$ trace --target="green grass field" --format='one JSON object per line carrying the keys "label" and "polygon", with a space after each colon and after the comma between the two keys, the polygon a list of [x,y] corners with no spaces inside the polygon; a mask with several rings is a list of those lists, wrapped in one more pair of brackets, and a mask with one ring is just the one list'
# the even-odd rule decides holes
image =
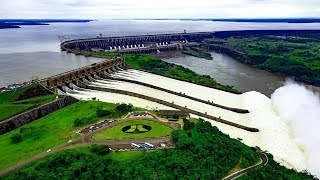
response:
{"label": "green grass field", "polygon": [[[161,137],[169,135],[170,135],[173,129],[164,125],[157,123],[153,121],[145,120],[131,120],[133,121],[128,121],[115,126],[102,132],[95,135],[93,137],[94,140],[105,140],[124,139],[133,139],[140,138]],[[148,132],[135,134],[131,133],[126,133],[122,131],[122,127],[123,128],[130,125],[134,125],[135,124],[142,124],[150,126],[152,129]]]}
{"label": "green grass field", "polygon": [[19,97],[20,93],[21,94],[29,88],[33,87],[35,86],[31,86],[29,87],[24,88],[14,91],[12,91],[0,94],[0,121],[10,117],[14,115],[40,105],[48,103],[54,100],[56,96],[54,94],[41,96],[27,99],[18,101],[15,99]]}
{"label": "green grass field", "polygon": [[[61,144],[67,143],[71,139],[75,139],[80,137],[81,135],[75,133],[75,130],[79,129],[82,127],[74,128],[73,123],[75,119],[80,118],[89,118],[89,123],[96,122],[103,119],[114,118],[109,116],[100,118],[96,116],[96,111],[98,107],[102,108],[106,110],[115,110],[117,104],[106,103],[102,102],[92,101],[82,101],[59,110],[40,119],[8,133],[4,134],[0,136],[0,170],[8,167],[15,164],[20,161],[22,161]],[[13,144],[10,139],[10,137],[15,134],[21,134],[23,141],[17,144]],[[134,110],[138,110],[135,107]]]}

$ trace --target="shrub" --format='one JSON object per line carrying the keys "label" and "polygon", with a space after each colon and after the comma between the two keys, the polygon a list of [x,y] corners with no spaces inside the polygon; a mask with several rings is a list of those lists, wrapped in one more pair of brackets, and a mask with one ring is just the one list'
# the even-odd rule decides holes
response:
{"label": "shrub", "polygon": [[12,143],[16,144],[22,141],[23,139],[21,135],[22,134],[15,134],[10,137]]}
{"label": "shrub", "polygon": [[103,117],[111,115],[113,112],[108,110],[98,109],[97,109],[96,113],[97,117]]}
{"label": "shrub", "polygon": [[94,117],[87,117],[83,118],[77,118],[75,119],[73,125],[75,126],[73,127],[78,127],[93,123],[94,121]]}
{"label": "shrub", "polygon": [[122,112],[128,112],[132,110],[133,106],[132,104],[123,104],[125,103],[118,105],[116,108],[117,111]]}
{"label": "shrub", "polygon": [[90,152],[100,155],[105,155],[109,153],[110,151],[109,146],[105,145],[100,145],[94,144],[90,146]]}

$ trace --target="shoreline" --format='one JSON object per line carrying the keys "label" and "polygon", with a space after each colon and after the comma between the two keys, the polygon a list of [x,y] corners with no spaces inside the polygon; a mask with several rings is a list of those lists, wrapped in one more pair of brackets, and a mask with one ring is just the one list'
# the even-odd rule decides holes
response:
{"label": "shoreline", "polygon": [[[245,57],[240,53],[234,50],[220,46],[219,46],[212,44],[203,44],[200,46],[203,46],[208,49],[206,50],[209,52],[213,52],[217,53],[222,54],[231,58],[235,60],[240,63],[258,70],[270,73],[276,76],[277,76],[281,77],[285,79],[290,78],[290,76],[287,76],[283,74],[273,72],[269,70],[265,69],[261,69],[256,67],[249,64],[244,61],[239,60],[237,57],[244,58],[245,60]],[[307,88],[312,90],[313,92],[320,93],[320,86],[317,86],[313,85],[303,82],[295,80],[293,80],[297,83],[303,85]]]}

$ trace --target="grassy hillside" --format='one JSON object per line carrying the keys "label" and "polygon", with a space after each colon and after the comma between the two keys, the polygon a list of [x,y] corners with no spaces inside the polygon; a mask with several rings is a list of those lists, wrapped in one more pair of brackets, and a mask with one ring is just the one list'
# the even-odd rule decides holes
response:
{"label": "grassy hillside", "polygon": [[[32,179],[39,179],[43,178],[56,179],[132,179],[133,176],[136,179],[166,179],[221,179],[236,167],[244,168],[249,166],[258,162],[258,154],[251,148],[243,144],[239,141],[232,139],[228,136],[220,132],[216,127],[212,127],[210,123],[200,120],[195,124],[186,122],[185,130],[177,130],[173,131],[172,136],[176,143],[176,149],[169,149],[153,151],[123,152],[115,152],[102,156],[95,155],[89,152],[85,147],[58,153],[47,157],[31,164],[20,170],[9,175],[5,179],[27,178]],[[271,179],[304,179],[312,179],[312,177],[304,173],[298,173],[292,170],[288,170],[271,160],[271,162],[267,172],[264,167],[257,169],[258,173],[261,170],[267,173]],[[255,174],[254,179],[261,179],[265,177],[260,174]],[[251,173],[244,177],[251,178]]]}
{"label": "grassy hillside", "polygon": [[[88,124],[104,119],[119,117],[127,113],[128,112],[117,112],[104,117],[97,117],[97,109],[102,109],[108,111],[116,111],[117,104],[106,103],[94,101],[81,101],[60,110],[22,127],[0,136],[0,170],[15,164],[21,161],[46,151],[51,148],[68,142],[68,140],[79,138],[82,135],[74,133],[75,131]],[[74,125],[76,119],[82,119],[82,125],[76,128]],[[13,141],[13,137],[18,137],[19,141],[15,142]],[[132,110],[139,110],[135,108]]]}
{"label": "grassy hillside", "polygon": [[56,96],[53,94],[47,93],[43,93],[39,95],[41,96],[25,95],[32,91],[37,91],[41,89],[41,86],[37,85],[30,85],[32,86],[25,87],[19,90],[2,93],[0,95],[0,121],[19,113],[40,105],[45,104],[54,100]]}

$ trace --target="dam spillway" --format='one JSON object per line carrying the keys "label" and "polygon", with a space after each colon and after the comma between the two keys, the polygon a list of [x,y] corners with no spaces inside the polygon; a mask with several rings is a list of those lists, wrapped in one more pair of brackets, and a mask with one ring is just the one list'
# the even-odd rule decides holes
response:
{"label": "dam spillway", "polygon": [[[78,85],[73,83],[77,81],[73,81],[68,86],[64,85],[55,87],[63,90],[69,95],[79,99],[88,100],[96,99],[100,101],[116,103],[131,103],[135,106],[143,108],[156,110],[159,109],[174,109],[187,107],[196,112],[200,112],[200,115],[191,112],[191,116],[196,118],[200,117],[210,122],[213,126],[217,126],[221,131],[229,135],[233,138],[241,139],[244,143],[250,146],[257,146],[267,150],[274,155],[275,160],[288,167],[300,170],[306,169],[305,158],[300,149],[290,136],[290,130],[286,124],[282,121],[273,108],[271,100],[267,97],[257,92],[250,92],[242,94],[235,94],[214,89],[178,80],[165,77],[142,71],[118,67],[116,68],[112,66],[110,69],[105,69],[96,73],[91,74],[86,78],[79,79]],[[249,113],[238,113],[190,99],[171,93],[162,91],[145,86],[128,82],[113,80],[118,78],[132,80],[159,87],[207,101],[208,100],[220,105],[227,107],[248,110]],[[250,131],[232,125],[234,123],[241,127],[254,128],[259,129],[259,132]],[[166,103],[158,103],[145,98],[147,96],[156,99],[163,99]],[[206,116],[226,120],[230,123],[228,124],[205,117]],[[115,93],[119,91],[130,92],[125,94]],[[111,79],[103,78],[100,73],[102,73]],[[144,96],[132,96],[127,94],[139,94]],[[117,91],[104,91],[104,89],[114,89]],[[90,88],[84,88],[80,86],[84,84]],[[296,158],[291,158],[292,154]],[[172,100],[175,106],[172,106]]]}
{"label": "dam spillway", "polygon": [[[147,87],[131,83],[118,81],[110,79],[98,78],[93,81],[85,81],[90,86],[100,88],[108,88],[128,91],[143,94],[150,96],[172,101],[177,105],[184,106],[215,116],[220,116],[231,122],[235,122],[239,124],[259,129],[259,132],[252,132],[203,117],[191,113],[193,117],[200,117],[208,121],[213,125],[218,127],[223,132],[229,135],[233,138],[241,139],[244,143],[250,146],[258,146],[267,150],[274,155],[276,161],[290,168],[294,168],[300,171],[306,169],[305,158],[300,149],[290,136],[290,131],[288,127],[280,118],[274,110],[270,99],[267,97],[257,92],[250,92],[242,94],[234,94],[186,82],[168,78],[150,73],[136,70],[129,69],[122,71],[118,71],[108,74],[110,77],[128,79],[146,83],[179,92],[205,100],[209,99],[219,104],[230,107],[245,109],[249,110],[249,113],[237,113],[184,98],[180,96],[174,95]],[[139,98],[122,94],[118,94],[96,90],[80,88],[73,91],[71,90],[68,94],[77,98],[88,99],[95,98],[101,101],[117,103],[131,103],[135,106],[151,109],[175,109],[171,107],[144,99]],[[290,158],[293,154],[296,158]]]}

